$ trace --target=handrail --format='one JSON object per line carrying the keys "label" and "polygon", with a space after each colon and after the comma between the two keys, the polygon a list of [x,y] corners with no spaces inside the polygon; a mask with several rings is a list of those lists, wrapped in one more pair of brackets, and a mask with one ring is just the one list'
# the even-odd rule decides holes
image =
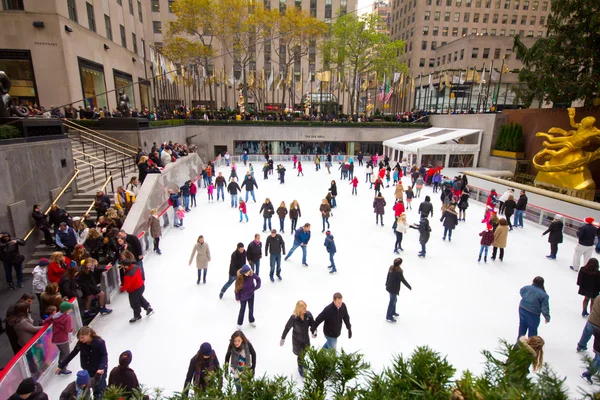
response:
{"label": "handrail", "polygon": [[73,159],[79,162],[84,163],[93,167],[95,167],[94,165],[86,161],[79,159],[75,157],[73,157]]}
{"label": "handrail", "polygon": [[[137,147],[131,145],[125,142],[113,138],[109,136],[93,130],[87,127],[80,125],[69,120],[64,117],[63,121],[66,125],[75,129],[76,129],[85,134],[91,135],[92,132],[95,135],[100,136],[100,140],[101,139],[114,144],[131,152],[134,154],[137,154]],[[83,128],[90,132],[86,132],[77,128]],[[117,144],[113,142],[121,143],[122,144]],[[73,125],[75,126],[70,126],[69,124]]]}
{"label": "handrail", "polygon": [[[85,140],[87,140],[97,144],[111,151],[114,151],[121,154],[125,155],[126,157],[130,157],[135,156],[136,153],[130,150],[127,151],[131,152],[129,154],[116,149],[110,147],[103,143],[98,142],[90,138],[86,137]],[[74,129],[86,135],[91,135],[90,133],[83,131],[77,128],[71,127]],[[108,141],[105,139],[101,138],[99,139],[103,140]]]}
{"label": "handrail", "polygon": [[[48,213],[53,205],[57,202],[67,189],[68,188],[70,187],[72,183],[76,178],[80,171],[76,168],[74,168],[74,174],[73,176],[63,188],[56,198],[54,199],[48,208],[44,213],[44,215],[48,214]],[[23,239],[25,241],[28,239],[35,229],[36,228],[35,226],[31,228],[31,229],[26,235]]]}
{"label": "handrail", "polygon": [[[86,157],[93,158],[106,165],[110,164],[105,161],[96,157],[90,155],[84,152],[79,151],[75,149],[72,149],[72,151],[82,154]],[[91,163],[90,165],[92,165]]]}
{"label": "handrail", "polygon": [[[99,190],[98,188],[98,191],[102,191],[104,192],[108,183],[112,181],[113,179],[112,175],[111,173],[105,182]],[[95,199],[94,199],[87,210],[83,215],[89,214],[89,213],[93,207],[95,202]]]}

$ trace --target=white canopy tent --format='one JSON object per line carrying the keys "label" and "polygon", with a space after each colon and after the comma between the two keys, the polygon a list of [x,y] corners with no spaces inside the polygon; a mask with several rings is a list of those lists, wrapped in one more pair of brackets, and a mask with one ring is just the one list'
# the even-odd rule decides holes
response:
{"label": "white canopy tent", "polygon": [[[383,141],[384,153],[392,160],[401,161],[404,157],[412,164],[421,165],[424,156],[432,156],[441,163],[443,157],[443,167],[477,167],[483,130],[477,129],[441,128],[434,127],[426,129]],[[476,141],[466,137],[478,134]]]}

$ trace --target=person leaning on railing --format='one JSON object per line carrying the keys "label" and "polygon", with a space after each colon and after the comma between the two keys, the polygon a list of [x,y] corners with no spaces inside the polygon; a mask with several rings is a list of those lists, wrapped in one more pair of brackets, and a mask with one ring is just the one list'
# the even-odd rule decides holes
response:
{"label": "person leaning on railing", "polygon": [[154,173],[161,173],[160,169],[159,169],[155,166],[150,166],[148,162],[148,157],[146,156],[142,156],[138,164],[139,178],[140,183],[144,184],[143,183],[147,175],[147,174]]}

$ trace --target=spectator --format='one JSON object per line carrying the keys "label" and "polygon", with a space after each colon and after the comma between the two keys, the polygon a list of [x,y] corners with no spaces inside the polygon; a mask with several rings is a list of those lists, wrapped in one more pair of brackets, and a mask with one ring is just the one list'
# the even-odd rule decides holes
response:
{"label": "spectator", "polygon": [[106,212],[111,205],[110,198],[102,191],[97,191],[95,199],[94,207],[96,211],[98,219],[101,216],[105,215]]}
{"label": "spectator", "polygon": [[55,246],[55,243],[50,232],[49,227],[49,223],[47,219],[47,215],[41,212],[40,205],[36,203],[33,207],[32,216],[35,222],[36,228],[43,232],[44,236],[45,245],[51,248]]}
{"label": "spectator", "polygon": [[133,391],[139,389],[140,387],[136,374],[129,366],[132,361],[132,352],[128,350],[120,354],[119,359],[119,365],[113,368],[110,373],[108,381],[109,386],[119,387],[126,391],[125,398],[127,398],[133,394]]}
{"label": "spectator", "polygon": [[70,216],[65,210],[60,208],[58,204],[53,204],[48,215],[50,224],[51,224],[56,232],[61,222],[70,223]]}
{"label": "spectator", "polygon": [[520,227],[518,226],[523,227],[523,217],[526,210],[528,199],[525,193],[525,191],[521,190],[519,199],[518,199],[515,211],[514,220],[514,224],[513,224],[515,228]]}
{"label": "spectator", "polygon": [[33,378],[25,378],[19,385],[15,393],[8,398],[8,400],[48,400],[47,394],[43,392],[43,389],[40,383],[35,382]]}
{"label": "spectator", "polygon": [[[139,191],[140,184],[138,178],[139,177],[134,176],[130,178],[130,182],[126,185],[125,189],[130,192],[134,194],[137,198],[137,195]],[[139,164],[139,159],[137,163],[135,164]]]}
{"label": "spectator", "polygon": [[578,242],[574,252],[572,264],[569,268],[578,272],[582,256],[585,265],[591,257],[594,247],[594,242],[599,230],[594,224],[594,218],[588,217],[584,219],[585,224],[580,227],[577,232]]}
{"label": "spectator", "polygon": [[139,178],[140,183],[143,184],[144,181],[148,173],[159,173],[160,175],[161,171],[155,166],[150,166],[148,162],[148,157],[144,156],[142,156],[138,164]]}
{"label": "spectator", "polygon": [[10,344],[14,354],[16,355],[21,349],[21,347],[18,342],[18,336],[13,326],[7,322],[12,319],[15,314],[15,310],[17,305],[23,303],[27,304],[29,307],[33,303],[34,295],[30,293],[24,293],[20,298],[17,303],[12,305],[8,307],[6,314],[6,319],[7,323],[6,326],[6,333]]}
{"label": "spectator", "polygon": [[30,314],[30,302],[20,302],[15,305],[12,315],[7,320],[7,324],[14,328],[17,338],[17,342],[20,348],[24,347],[37,333],[42,327],[34,325],[33,320]]}
{"label": "spectator", "polygon": [[62,222],[56,234],[56,245],[63,250],[68,257],[70,257],[76,245],[79,244],[79,237],[75,231],[64,222]]}
{"label": "spectator", "polygon": [[71,267],[75,267],[77,265],[69,257],[65,257],[62,252],[55,252],[50,255],[50,263],[48,269],[48,281],[51,283],[59,283],[60,279],[66,270]]}
{"label": "spectator", "polygon": [[48,270],[49,260],[45,258],[42,258],[34,269],[32,275],[33,273],[33,280],[32,285],[33,291],[37,298],[38,299],[40,316],[44,315],[45,308],[44,308],[41,300],[41,296],[45,289],[48,284],[48,275],[47,277]]}
{"label": "spectator", "polygon": [[0,258],[3,263],[6,276],[6,281],[8,284],[10,289],[15,289],[12,274],[12,270],[15,269],[17,280],[17,288],[23,288],[23,279],[22,264],[25,258],[24,256],[19,253],[18,246],[25,246],[25,241],[17,238],[12,239],[8,232],[2,232],[0,235]]}
{"label": "spectator", "polygon": [[114,200],[115,206],[117,210],[124,210],[127,214],[136,200],[136,195],[132,192],[125,189],[120,185],[114,195]]}
{"label": "spectator", "polygon": [[60,400],[92,400],[92,392],[98,381],[100,376],[96,374],[92,379],[87,370],[82,370],[77,372],[75,381],[68,384],[66,388],[63,391],[60,396]]}

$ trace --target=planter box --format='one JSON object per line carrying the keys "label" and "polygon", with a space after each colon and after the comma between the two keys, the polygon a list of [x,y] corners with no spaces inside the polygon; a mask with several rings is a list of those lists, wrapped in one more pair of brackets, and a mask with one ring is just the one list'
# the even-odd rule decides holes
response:
{"label": "planter box", "polygon": [[520,159],[524,158],[524,153],[522,152],[500,151],[502,150],[492,150],[492,155],[494,156],[508,158],[516,159]]}

